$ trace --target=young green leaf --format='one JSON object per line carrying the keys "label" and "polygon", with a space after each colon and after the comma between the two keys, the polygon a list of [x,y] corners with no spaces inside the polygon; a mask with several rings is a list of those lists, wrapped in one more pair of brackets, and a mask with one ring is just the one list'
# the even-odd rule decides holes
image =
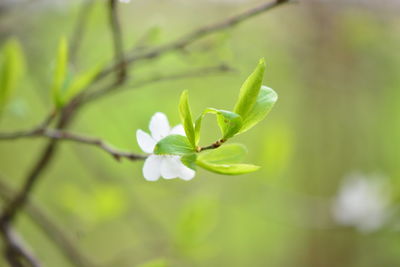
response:
{"label": "young green leaf", "polygon": [[197,165],[205,169],[215,173],[227,175],[237,175],[249,173],[256,171],[261,167],[255,165],[249,164],[239,164],[241,163],[233,164],[217,164],[199,160],[197,160]]}
{"label": "young green leaf", "polygon": [[218,124],[223,136],[222,139],[226,140],[230,138],[240,131],[242,124],[242,120],[241,116],[233,112],[229,111],[215,109],[211,108],[206,108],[196,121],[195,126],[196,145],[198,144],[199,140],[201,125],[203,117],[207,114],[215,114],[217,117]]}
{"label": "young green leaf", "polygon": [[217,117],[218,124],[221,130],[223,135],[222,139],[226,140],[230,138],[236,134],[238,132],[239,132],[242,126],[242,120],[241,116],[233,112],[222,110],[215,110],[215,115],[216,113]]}
{"label": "young green leaf", "polygon": [[74,78],[65,90],[65,94],[62,97],[62,102],[63,104],[69,101],[75,96],[79,93],[80,93],[82,89],[86,88],[93,80],[98,74],[100,72],[101,68],[102,65],[99,65],[88,71]]}
{"label": "young green leaf", "polygon": [[21,76],[24,71],[24,59],[21,47],[19,43],[16,40],[12,39],[7,41],[2,50],[2,54],[3,56],[0,68],[0,113],[8,101],[19,80]]}
{"label": "young green leaf", "polygon": [[261,88],[255,104],[252,109],[247,116],[243,121],[243,125],[239,133],[242,133],[248,130],[265,118],[274,105],[278,98],[277,93],[272,89],[263,85]]}
{"label": "young green leaf", "polygon": [[186,135],[189,141],[192,145],[194,147],[196,146],[195,137],[195,131],[188,99],[188,92],[186,89],[181,95],[180,99],[179,108],[179,112],[182,123],[183,124]]}
{"label": "young green leaf", "polygon": [[207,151],[200,153],[197,159],[196,164],[201,167],[205,169],[216,173],[230,175],[236,175],[248,173],[253,172],[259,169],[259,166],[248,164],[242,164],[240,163],[244,157],[247,152],[246,148],[240,144],[227,144],[217,149]]}
{"label": "young green leaf", "polygon": [[193,147],[189,141],[187,137],[180,135],[169,135],[161,140],[157,143],[154,150],[154,154],[163,155],[167,154],[174,155],[184,155],[193,153],[195,151]]}
{"label": "young green leaf", "polygon": [[196,170],[196,166],[197,154],[193,153],[189,154],[187,154],[182,156],[181,158],[181,162],[188,167],[194,170]]}
{"label": "young green leaf", "polygon": [[250,76],[246,80],[243,84],[240,90],[239,97],[234,108],[234,112],[242,116],[244,120],[248,114],[253,107],[259,94],[260,89],[262,84],[264,73],[266,67],[264,59],[260,59],[258,64],[256,68]]}
{"label": "young green leaf", "polygon": [[232,144],[226,144],[217,149],[212,150],[208,150],[200,153],[198,157],[199,160],[217,164],[236,163],[238,163],[242,161],[247,152],[247,150],[245,146],[241,144],[234,143]]}
{"label": "young green leaf", "polygon": [[56,61],[54,74],[52,90],[53,100],[55,104],[58,108],[62,107],[63,102],[62,95],[66,80],[67,76],[68,68],[68,46],[67,42],[65,38],[62,38],[59,43]]}

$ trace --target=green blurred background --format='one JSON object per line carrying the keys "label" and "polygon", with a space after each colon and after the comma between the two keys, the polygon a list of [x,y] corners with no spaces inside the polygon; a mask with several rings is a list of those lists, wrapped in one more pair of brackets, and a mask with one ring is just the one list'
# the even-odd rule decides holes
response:
{"label": "green blurred background", "polygon": [[[285,5],[250,20],[235,28],[206,37],[192,45],[183,53],[177,52],[135,65],[129,73],[135,78],[124,86],[127,90],[91,104],[82,110],[72,128],[76,132],[103,138],[119,148],[140,152],[135,135],[137,128],[147,130],[150,117],[157,111],[166,112],[173,126],[179,123],[177,105],[181,90],[189,89],[193,113],[198,114],[206,107],[228,109],[233,106],[241,84],[262,56],[266,58],[267,68],[264,83],[277,91],[280,99],[265,121],[235,140],[246,145],[249,151],[247,160],[263,167],[253,174],[238,176],[222,176],[199,170],[192,181],[163,180],[153,183],[145,181],[141,173],[142,162],[117,162],[96,148],[63,142],[56,158],[34,191],[33,198],[73,241],[78,250],[103,266],[137,266],[155,260],[154,266],[215,266],[325,267],[329,266],[354,267],[400,266],[400,234],[395,223],[372,233],[361,233],[350,227],[342,227],[334,223],[330,215],[331,203],[344,176],[351,172],[380,173],[391,181],[394,207],[399,198],[400,110],[400,5],[394,1],[301,1],[296,4]],[[80,1],[19,1],[21,4],[4,4],[0,14],[0,42],[14,36],[21,41],[27,62],[27,71],[0,121],[1,132],[28,128],[38,124],[51,108],[50,85],[57,44],[61,36],[71,37],[80,7]],[[125,47],[129,48],[140,43],[147,46],[161,45],[199,26],[214,22],[258,4],[260,1],[133,0],[128,4],[119,4]],[[112,46],[105,1],[96,1],[74,67],[79,71],[113,59]],[[0,178],[17,189],[47,140],[25,139],[11,142],[0,142]],[[19,217],[17,228],[46,266],[73,266],[32,220],[24,213]],[[141,88],[129,90],[133,81],[222,63],[235,67],[238,72],[150,84]],[[211,117],[205,122],[212,127],[203,130],[204,144],[215,140],[218,134],[216,124]]]}

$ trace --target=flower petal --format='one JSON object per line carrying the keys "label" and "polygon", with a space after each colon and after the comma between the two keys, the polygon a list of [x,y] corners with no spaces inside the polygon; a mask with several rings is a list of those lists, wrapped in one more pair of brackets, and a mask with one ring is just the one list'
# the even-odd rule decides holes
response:
{"label": "flower petal", "polygon": [[172,135],[175,134],[179,135],[186,136],[184,129],[182,124],[179,124],[177,125],[171,129],[170,133],[168,134]]}
{"label": "flower petal", "polygon": [[156,181],[158,180],[160,176],[160,172],[162,160],[163,157],[162,156],[154,155],[150,155],[145,161],[145,162],[143,166],[143,174],[144,178],[148,181]]}
{"label": "flower petal", "polygon": [[188,167],[181,162],[181,166],[180,170],[181,172],[178,177],[186,181],[193,179],[195,175],[195,171],[192,169]]}
{"label": "flower petal", "polygon": [[173,156],[169,155],[167,156],[163,156],[162,162],[161,165],[161,176],[166,179],[168,179],[177,178],[179,175],[180,174],[178,161],[180,161],[179,158],[179,156]]}
{"label": "flower petal", "polygon": [[147,153],[152,153],[156,144],[156,141],[147,133],[139,129],[138,131],[137,129],[136,135],[138,144],[143,151]]}
{"label": "flower petal", "polygon": [[164,157],[161,164],[161,176],[165,178],[165,179],[180,178],[184,180],[189,180],[193,178],[195,174],[195,171],[189,168],[182,163],[180,159],[180,156],[164,156]]}
{"label": "flower petal", "polygon": [[160,112],[156,112],[152,117],[150,123],[149,128],[151,132],[152,136],[157,142],[168,135],[170,130],[170,128],[168,120],[165,114]]}

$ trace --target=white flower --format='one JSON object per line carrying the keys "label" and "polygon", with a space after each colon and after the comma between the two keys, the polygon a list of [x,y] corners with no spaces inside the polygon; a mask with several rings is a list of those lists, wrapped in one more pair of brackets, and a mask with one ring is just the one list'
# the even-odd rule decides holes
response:
{"label": "white flower", "polygon": [[332,210],[333,216],[336,222],[343,225],[356,227],[359,230],[363,232],[370,232],[378,229],[388,220],[389,210],[390,194],[389,194],[382,178],[374,176],[372,177],[366,177],[361,174],[355,173],[345,178],[336,197]]}
{"label": "white flower", "polygon": [[131,0],[119,0],[119,2],[124,3],[130,3]]}
{"label": "white flower", "polygon": [[193,178],[195,174],[195,171],[182,164],[180,156],[172,155],[158,155],[152,154],[156,145],[160,140],[169,135],[176,134],[186,136],[182,125],[180,124],[171,129],[167,118],[165,114],[158,111],[150,120],[149,129],[151,133],[151,136],[147,133],[139,129],[136,134],[138,144],[143,151],[150,154],[145,161],[143,168],[143,174],[145,179],[149,181],[157,181],[161,176],[166,179],[179,178],[185,180],[189,180]]}

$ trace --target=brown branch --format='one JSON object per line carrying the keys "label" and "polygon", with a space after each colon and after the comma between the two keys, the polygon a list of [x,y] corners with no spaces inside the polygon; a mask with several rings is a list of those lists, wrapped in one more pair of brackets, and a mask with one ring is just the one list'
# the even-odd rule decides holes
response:
{"label": "brown branch", "polygon": [[[55,245],[59,247],[61,251],[70,262],[78,266],[88,267],[92,267],[97,266],[84,255],[80,251],[74,244],[72,240],[66,235],[65,235],[63,230],[49,217],[45,211],[40,208],[41,207],[31,200],[27,202],[26,209],[27,213],[34,223],[38,225],[43,232],[47,235],[49,239],[53,241]],[[16,192],[8,185],[3,181],[7,179],[2,178],[0,181],[0,195],[4,200],[9,201]]]}
{"label": "brown branch", "polygon": [[[178,72],[173,74],[156,76],[136,82],[129,86],[121,88],[121,90],[114,90],[117,85],[114,83],[101,89],[88,94],[80,101],[80,105],[82,105],[100,98],[112,93],[120,92],[126,90],[136,89],[142,87],[155,83],[181,79],[194,78],[220,73],[233,72],[237,70],[229,66],[224,64],[220,64],[220,65],[201,68],[184,72]],[[49,134],[49,130],[47,127],[49,124],[50,118],[54,118],[55,113],[51,113],[53,114],[43,122],[36,126],[31,129],[18,131],[9,133],[0,133],[0,141],[22,139],[20,138],[36,137],[45,136]],[[53,139],[67,139],[65,138],[57,138],[53,137]],[[129,154],[124,158],[130,158]]]}
{"label": "brown branch", "polygon": [[41,131],[42,131],[42,129],[37,127],[32,128],[34,129],[23,130],[9,133],[0,133],[0,141],[7,140],[13,140],[36,135]]}
{"label": "brown branch", "polygon": [[43,121],[36,126],[32,128],[27,130],[23,130],[9,133],[0,133],[0,141],[3,140],[12,140],[35,135],[41,132],[49,126],[57,114],[56,111],[52,111]]}
{"label": "brown branch", "polygon": [[11,267],[24,267],[28,265],[32,267],[40,267],[41,265],[28,249],[24,246],[23,241],[20,236],[17,235],[9,223],[0,223],[0,229],[4,239],[5,243],[4,253],[7,260]]}
{"label": "brown branch", "polygon": [[18,139],[32,137],[46,137],[55,140],[71,141],[84,144],[98,147],[112,156],[117,160],[122,160],[120,159],[125,158],[132,161],[137,160],[141,160],[146,158],[146,156],[120,150],[115,148],[111,145],[104,141],[100,139],[81,135],[70,132],[54,129],[49,129],[45,128],[38,131],[22,131],[13,135],[11,134],[7,137],[13,137],[11,138],[2,138],[7,140],[12,139]]}
{"label": "brown branch", "polygon": [[145,159],[147,156],[119,150],[115,148],[106,142],[100,139],[76,134],[69,132],[57,130],[52,130],[48,129],[43,132],[42,136],[57,140],[71,141],[80,143],[97,147],[103,150],[112,156],[118,161],[124,158],[132,161],[141,160]]}
{"label": "brown branch", "polygon": [[115,85],[107,86],[102,89],[98,90],[86,95],[82,101],[84,103],[93,101],[97,99],[105,96],[111,93],[122,92],[120,91],[127,90],[136,89],[150,84],[167,81],[183,79],[200,77],[213,74],[231,72],[235,71],[235,69],[225,64],[221,64],[216,66],[205,67],[189,71],[182,72],[178,72],[173,74],[156,76],[136,82],[131,85],[119,88],[121,90],[114,90]]}
{"label": "brown branch", "polygon": [[126,78],[127,72],[127,66],[124,55],[123,42],[121,27],[119,22],[117,6],[118,4],[118,0],[109,0],[109,16],[111,31],[114,47],[114,59],[115,57],[117,76],[116,83],[119,84],[123,83]]}
{"label": "brown branch", "polygon": [[197,147],[196,150],[197,152],[201,152],[201,151],[214,149],[219,148],[222,144],[226,142],[226,140],[224,139],[220,139],[208,146],[202,147]]}
{"label": "brown branch", "polygon": [[[41,173],[47,168],[53,159],[53,156],[56,151],[57,147],[57,140],[50,140],[47,144],[41,154],[31,170],[28,174],[26,179],[22,187],[18,193],[6,204],[1,215],[0,220],[0,226],[8,227],[8,225],[12,222],[16,215],[21,209],[27,201],[29,196],[35,185],[36,185]],[[73,116],[75,108],[74,102],[72,102],[65,108],[64,108],[56,126],[58,129],[62,129],[68,126]],[[5,254],[10,257],[9,262],[19,260],[12,254]],[[3,236],[6,242],[8,241],[6,233]]]}
{"label": "brown branch", "polygon": [[[150,59],[158,57],[169,52],[179,50],[200,39],[206,36],[235,26],[251,18],[285,3],[292,1],[290,0],[274,0],[274,1],[261,4],[255,8],[249,9],[239,14],[216,23],[199,28],[185,35],[178,39],[167,44],[156,47],[142,53],[131,53],[126,55],[125,62],[127,64],[142,60]],[[111,73],[119,69],[119,63],[110,66],[100,73],[96,80],[102,79]]]}
{"label": "brown branch", "polygon": [[[53,156],[57,147],[57,143],[58,139],[53,139],[48,142],[41,155],[29,174],[26,179],[22,189],[8,205],[6,205],[0,218],[0,224],[7,224],[12,221],[17,213],[21,208],[27,200],[29,195],[37,181],[39,176],[47,167],[53,158]],[[63,109],[56,128],[57,129],[61,130],[65,128],[69,125],[73,118],[75,113],[79,106],[80,95],[79,95],[74,99]],[[118,83],[123,83],[124,79],[117,79]],[[120,64],[118,64],[118,68],[122,68]],[[114,31],[116,26],[113,26]],[[129,154],[124,156],[129,157]]]}

